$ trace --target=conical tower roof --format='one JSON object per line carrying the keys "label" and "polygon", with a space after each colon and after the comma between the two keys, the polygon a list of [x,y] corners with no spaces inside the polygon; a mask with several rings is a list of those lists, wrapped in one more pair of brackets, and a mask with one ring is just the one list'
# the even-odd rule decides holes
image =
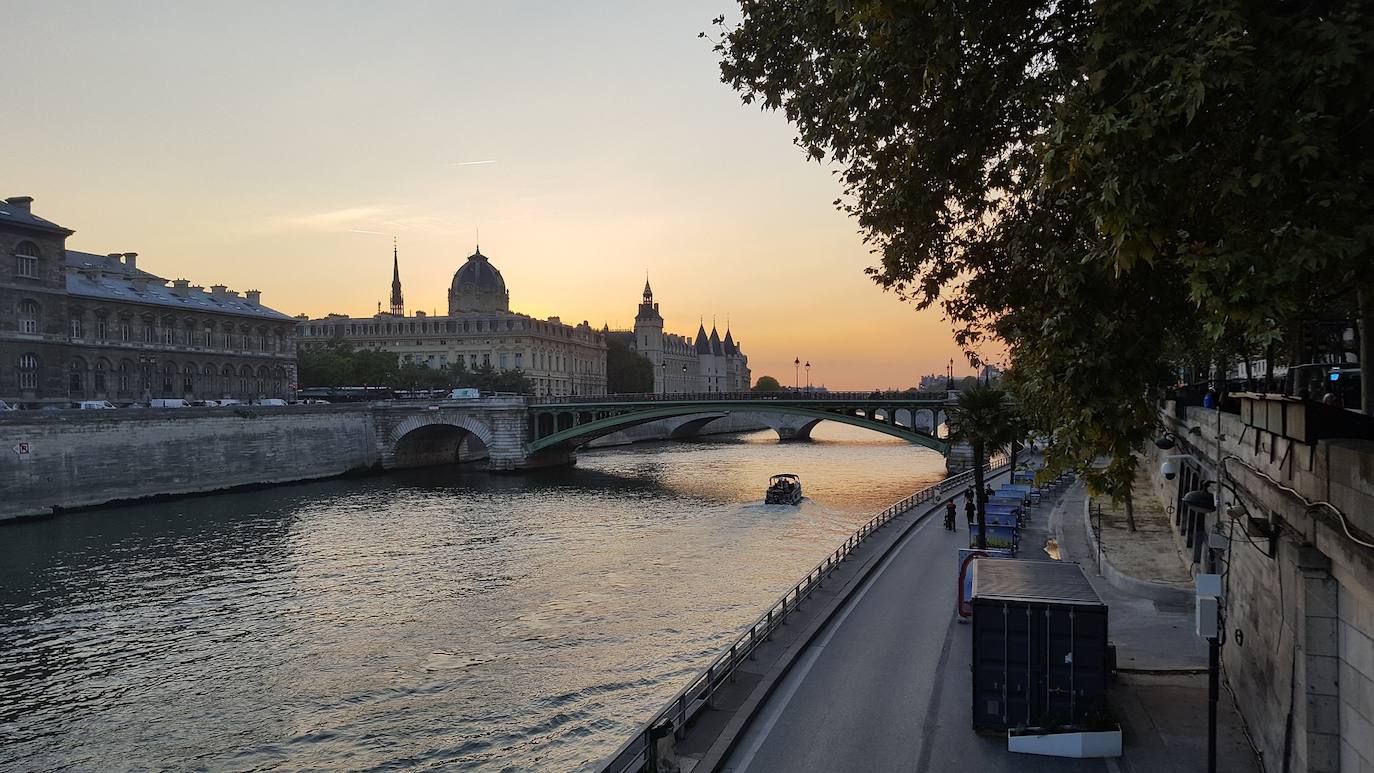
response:
{"label": "conical tower roof", "polygon": [[723,344],[726,355],[734,355],[738,353],[737,347],[733,339],[728,325]]}
{"label": "conical tower roof", "polygon": [[704,322],[699,325],[699,330],[696,335],[695,344],[695,349],[698,354],[712,354],[711,346],[709,338],[704,328]]}
{"label": "conical tower roof", "polygon": [[710,346],[712,354],[720,355],[724,353],[724,352],[721,340],[717,330],[714,325],[710,334]]}

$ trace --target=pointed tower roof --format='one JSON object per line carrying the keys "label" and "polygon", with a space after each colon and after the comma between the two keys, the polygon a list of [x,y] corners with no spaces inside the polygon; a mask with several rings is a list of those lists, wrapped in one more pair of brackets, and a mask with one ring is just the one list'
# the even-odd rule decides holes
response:
{"label": "pointed tower roof", "polygon": [[393,236],[393,278],[391,286],[391,292],[390,305],[392,314],[400,316],[404,316],[404,304],[401,283],[399,275],[398,249],[396,240]]}
{"label": "pointed tower roof", "polygon": [[724,354],[724,352],[721,339],[714,324],[710,334],[710,347],[713,354],[719,355]]}
{"label": "pointed tower roof", "polygon": [[724,350],[727,355],[734,355],[739,352],[733,338],[729,327],[727,323],[727,330],[723,342]]}
{"label": "pointed tower roof", "polygon": [[695,339],[695,349],[698,354],[712,354],[711,346],[709,338],[704,328],[704,321],[699,324],[699,329]]}

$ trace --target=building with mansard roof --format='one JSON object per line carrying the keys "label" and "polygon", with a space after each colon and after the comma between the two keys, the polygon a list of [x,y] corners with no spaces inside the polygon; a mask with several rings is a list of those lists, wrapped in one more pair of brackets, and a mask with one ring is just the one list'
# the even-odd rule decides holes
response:
{"label": "building with mansard roof", "polygon": [[137,253],[94,254],[67,249],[66,241],[74,232],[33,213],[31,197],[13,197],[0,202],[0,364],[0,400],[19,405],[61,404],[89,400],[131,403],[163,398],[246,400],[290,395],[295,376],[294,321],[287,315],[262,305],[259,291],[235,292],[220,284],[207,289],[180,278],[171,282],[138,266]]}
{"label": "building with mansard roof", "polygon": [[394,248],[391,310],[364,318],[333,314],[317,319],[301,319],[296,330],[301,347],[322,346],[339,338],[358,348],[395,353],[399,364],[418,364],[443,370],[459,362],[471,371],[486,365],[499,370],[521,369],[538,395],[597,395],[606,393],[606,343],[601,331],[595,330],[585,321],[573,326],[563,323],[559,317],[536,319],[510,310],[510,295],[500,271],[477,248],[456,271],[448,291],[448,314],[434,317],[419,311],[405,315],[397,252]]}
{"label": "building with mansard roof", "polygon": [[723,340],[714,324],[708,335],[702,320],[695,338],[665,332],[665,323],[647,277],[636,316],[629,348],[652,363],[656,393],[712,393],[746,391],[751,388],[751,376],[747,358],[728,326]]}

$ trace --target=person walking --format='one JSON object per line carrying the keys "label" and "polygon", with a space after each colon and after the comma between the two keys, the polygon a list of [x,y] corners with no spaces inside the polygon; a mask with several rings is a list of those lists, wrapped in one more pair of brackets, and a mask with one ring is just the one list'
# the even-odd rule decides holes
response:
{"label": "person walking", "polygon": [[944,529],[951,531],[957,531],[955,519],[956,515],[956,502],[952,499],[946,502],[944,522]]}
{"label": "person walking", "polygon": [[976,520],[976,508],[971,489],[970,489],[965,500],[965,513],[968,526],[971,530],[973,528]]}

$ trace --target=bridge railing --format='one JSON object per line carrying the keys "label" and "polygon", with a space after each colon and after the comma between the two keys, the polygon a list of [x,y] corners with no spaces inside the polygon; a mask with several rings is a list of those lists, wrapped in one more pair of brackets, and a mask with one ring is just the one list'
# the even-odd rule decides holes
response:
{"label": "bridge railing", "polygon": [[629,393],[602,395],[541,396],[527,398],[530,406],[548,405],[656,402],[741,401],[817,401],[876,400],[942,402],[948,400],[949,392],[913,392],[871,391],[823,392],[799,390],[758,392],[752,391],[734,392],[654,393]]}
{"label": "bridge railing", "polygon": [[[757,647],[770,639],[774,631],[785,622],[840,564],[871,535],[899,516],[920,505],[941,499],[950,492],[959,490],[972,484],[974,471],[968,470],[919,491],[891,505],[864,524],[790,589],[747,629],[731,642],[730,646],[644,724],[601,768],[602,773],[638,773],[647,767],[654,739],[664,737],[670,732],[681,738],[685,727],[703,710],[711,706],[716,692],[733,680],[734,671],[752,656]],[[992,458],[984,469],[989,473],[1006,465],[1009,459],[1003,454]]]}

